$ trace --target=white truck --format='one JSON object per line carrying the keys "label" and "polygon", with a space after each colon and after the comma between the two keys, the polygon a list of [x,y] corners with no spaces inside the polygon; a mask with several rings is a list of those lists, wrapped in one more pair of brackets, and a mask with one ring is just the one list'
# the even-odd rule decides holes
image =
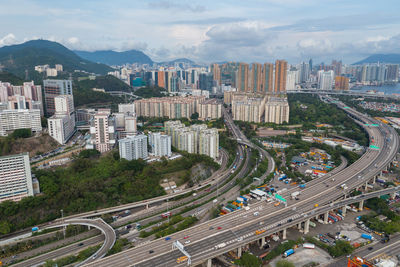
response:
{"label": "white truck", "polygon": [[219,249],[225,247],[226,245],[225,241],[224,243],[221,243],[215,246],[215,249]]}
{"label": "white truck", "polygon": [[300,195],[300,192],[298,191],[296,191],[291,194],[291,198],[294,199]]}

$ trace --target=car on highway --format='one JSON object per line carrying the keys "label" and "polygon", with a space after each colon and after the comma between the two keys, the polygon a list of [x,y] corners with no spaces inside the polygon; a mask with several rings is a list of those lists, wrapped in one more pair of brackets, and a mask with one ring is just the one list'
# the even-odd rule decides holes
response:
{"label": "car on highway", "polygon": [[211,226],[210,225],[209,230],[213,230],[215,228]]}
{"label": "car on highway", "polygon": [[84,243],[79,243],[78,246],[79,247],[84,245]]}
{"label": "car on highway", "polygon": [[188,239],[189,237],[190,236],[185,236],[184,239]]}
{"label": "car on highway", "polygon": [[186,243],[184,244],[188,244],[192,241],[188,240],[184,242]]}
{"label": "car on highway", "polygon": [[150,250],[149,253],[150,254],[154,253],[154,250]]}
{"label": "car on highway", "polygon": [[373,250],[373,247],[368,247],[368,250],[371,250],[369,251]]}
{"label": "car on highway", "polygon": [[165,241],[167,241],[171,240],[171,237],[167,237],[166,236]]}
{"label": "car on highway", "polygon": [[252,215],[257,216],[259,215],[259,212],[253,212],[255,213]]}
{"label": "car on highway", "polygon": [[221,230],[223,228],[221,227],[217,227],[218,230]]}

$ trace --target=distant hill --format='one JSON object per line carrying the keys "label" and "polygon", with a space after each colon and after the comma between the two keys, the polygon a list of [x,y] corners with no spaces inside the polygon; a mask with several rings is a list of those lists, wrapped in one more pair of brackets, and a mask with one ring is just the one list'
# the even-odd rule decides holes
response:
{"label": "distant hill", "polygon": [[85,59],[83,59],[59,43],[45,40],[33,40],[21,44],[1,47],[0,50],[0,65],[4,71],[10,72],[20,77],[25,77],[25,71],[34,72],[34,66],[48,64],[52,66],[56,64],[62,64],[65,71],[73,72],[75,70],[81,70],[93,73],[101,74],[105,74],[113,69],[103,64],[94,63]]}
{"label": "distant hill", "polygon": [[381,63],[385,63],[400,64],[400,54],[374,54],[358,62],[354,63],[354,65],[370,63],[376,63],[380,62]]}
{"label": "distant hill", "polygon": [[174,60],[162,62],[159,64],[174,64],[178,62],[178,63],[182,63],[195,64],[195,62],[189,59],[185,58],[179,58]]}
{"label": "distant hill", "polygon": [[82,51],[74,51],[77,55],[88,60],[105,64],[110,65],[120,65],[136,63],[143,64],[152,64],[153,62],[149,56],[140,51],[136,50],[130,50],[122,52],[118,52],[109,50],[104,50],[102,51],[96,51],[92,52]]}

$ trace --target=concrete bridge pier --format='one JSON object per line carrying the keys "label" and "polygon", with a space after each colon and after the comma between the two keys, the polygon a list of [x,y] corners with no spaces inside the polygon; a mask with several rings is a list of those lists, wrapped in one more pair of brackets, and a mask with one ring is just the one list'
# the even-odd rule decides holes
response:
{"label": "concrete bridge pier", "polygon": [[342,216],[345,217],[346,216],[346,212],[347,210],[346,206],[343,206],[342,209]]}
{"label": "concrete bridge pier", "polygon": [[212,259],[208,259],[206,265],[208,267],[212,267]]}
{"label": "concrete bridge pier", "polygon": [[324,224],[328,224],[329,212],[327,211],[324,215]]}
{"label": "concrete bridge pier", "polygon": [[372,182],[372,184],[375,184],[376,182],[376,176],[374,176]]}
{"label": "concrete bridge pier", "polygon": [[242,255],[242,247],[239,247],[237,253],[237,255],[240,259]]}
{"label": "concrete bridge pier", "polygon": [[302,228],[302,223],[300,222],[297,226],[298,230],[301,230]]}
{"label": "concrete bridge pier", "polygon": [[304,234],[307,234],[309,231],[310,218],[309,220],[308,218],[305,222],[304,229]]}
{"label": "concrete bridge pier", "polygon": [[282,233],[282,238],[284,241],[287,237],[287,229],[284,229]]}
{"label": "concrete bridge pier", "polygon": [[262,237],[260,241],[260,249],[266,244],[265,237]]}
{"label": "concrete bridge pier", "polygon": [[396,195],[396,192],[394,192],[390,194],[390,198],[393,199],[395,199]]}
{"label": "concrete bridge pier", "polygon": [[363,209],[364,204],[364,200],[361,200],[359,204],[359,210],[362,211]]}
{"label": "concrete bridge pier", "polygon": [[368,180],[365,184],[365,192],[369,191],[368,190]]}
{"label": "concrete bridge pier", "polygon": [[146,204],[146,209],[149,209],[149,204]]}

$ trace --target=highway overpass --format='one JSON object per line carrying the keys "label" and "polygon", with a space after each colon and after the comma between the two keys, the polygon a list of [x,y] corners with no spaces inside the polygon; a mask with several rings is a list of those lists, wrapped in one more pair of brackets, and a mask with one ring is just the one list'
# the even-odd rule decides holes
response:
{"label": "highway overpass", "polygon": [[[185,244],[184,249],[191,257],[191,261],[193,265],[205,262],[211,263],[210,259],[233,249],[237,249],[240,256],[242,247],[249,243],[259,240],[265,243],[265,236],[282,231],[284,235],[288,227],[303,222],[307,231],[310,218],[325,215],[327,210],[333,209],[332,203],[345,198],[348,202],[357,201],[362,202],[362,199],[349,199],[348,197],[351,191],[374,181],[381,171],[387,168],[395,158],[399,148],[399,139],[397,133],[390,127],[347,107],[341,103],[337,103],[338,107],[342,109],[357,121],[368,132],[371,142],[375,146],[369,148],[355,163],[326,179],[320,179],[301,191],[300,200],[290,200],[289,193],[281,195],[288,201],[286,207],[283,205],[275,206],[263,201],[251,206],[249,210],[243,210],[237,211],[171,235],[171,240],[158,239],[86,265],[89,266],[177,266],[176,259],[184,255],[178,250],[171,250],[172,241],[180,241],[183,245],[186,241],[185,236],[189,236],[190,244]],[[255,231],[261,229],[266,231],[256,236]],[[378,123],[379,127],[365,126]],[[346,184],[346,189],[341,188],[341,184]],[[343,206],[347,203],[338,202]],[[400,190],[394,187],[393,191]],[[315,209],[317,203],[319,207]]]}

